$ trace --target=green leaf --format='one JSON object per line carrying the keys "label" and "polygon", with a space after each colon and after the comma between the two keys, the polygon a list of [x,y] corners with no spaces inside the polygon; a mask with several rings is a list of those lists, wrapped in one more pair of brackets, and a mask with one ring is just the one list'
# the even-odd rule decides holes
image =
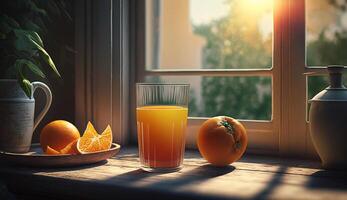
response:
{"label": "green leaf", "polygon": [[29,68],[27,69],[29,69],[35,74],[43,78],[45,78],[46,77],[39,67],[29,60],[23,59],[17,59],[15,62],[15,67],[19,70],[20,70],[25,66]]}
{"label": "green leaf", "polygon": [[24,78],[23,78],[20,83],[21,87],[29,98],[32,98],[32,86],[29,80],[28,80]]}
{"label": "green leaf", "polygon": [[35,41],[38,44],[42,47],[44,46],[43,43],[43,42],[40,37],[37,33],[33,31],[29,31],[17,29],[15,29],[14,32],[16,36],[20,43],[18,44],[20,48],[19,50],[24,50],[29,49],[27,48],[33,49],[37,46],[36,45],[31,43],[31,40]]}
{"label": "green leaf", "polygon": [[30,20],[27,20],[24,25],[24,27],[25,29],[37,32],[41,32],[41,28],[36,24]]}
{"label": "green leaf", "polygon": [[[40,54],[44,60],[51,68],[60,78],[60,74],[57,69],[53,61],[48,53],[41,47],[36,43]],[[34,40],[33,42],[35,43]]]}
{"label": "green leaf", "polygon": [[32,86],[29,80],[27,80],[24,76],[22,72],[22,66],[18,64],[16,65],[15,63],[14,67],[16,68],[17,74],[18,82],[25,93],[29,98],[32,98]]}
{"label": "green leaf", "polygon": [[60,75],[53,61],[50,56],[45,50],[43,47],[42,41],[38,34],[34,32],[30,31],[15,30],[15,34],[18,39],[15,41],[15,45],[16,49],[22,51],[26,51],[30,53],[36,53],[33,51],[37,50],[43,59],[60,78]]}
{"label": "green leaf", "polygon": [[44,47],[43,42],[39,35],[35,32],[33,31],[29,31],[29,37],[39,45],[42,47]]}
{"label": "green leaf", "polygon": [[23,75],[21,71],[19,71],[18,78],[18,82],[21,87],[25,93],[29,98],[32,98],[32,86],[29,80],[26,79]]}
{"label": "green leaf", "polygon": [[37,50],[36,46],[31,40],[28,36],[19,31],[14,31],[15,35],[16,35],[16,39],[14,43],[15,48],[19,51],[23,51],[27,52],[31,54],[34,54]]}

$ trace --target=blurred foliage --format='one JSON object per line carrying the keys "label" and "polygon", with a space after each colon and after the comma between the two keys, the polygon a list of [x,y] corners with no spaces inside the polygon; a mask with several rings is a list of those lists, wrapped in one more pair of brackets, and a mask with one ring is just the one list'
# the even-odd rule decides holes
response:
{"label": "blurred foliage", "polygon": [[[310,0],[308,3],[308,7],[310,14],[310,18],[308,18],[308,35],[312,35],[315,37],[308,42],[307,47],[307,66],[347,65],[347,27],[345,26],[344,17],[347,13],[346,9],[347,5],[347,1],[325,0]],[[330,84],[327,76],[314,76],[308,78],[308,99],[310,99]],[[328,18],[319,23],[314,23],[316,19],[321,19],[325,17]],[[344,79],[344,83],[347,84],[347,78],[345,74]],[[314,10],[317,6],[321,9]]]}
{"label": "blurred foliage", "polygon": [[[272,65],[272,39],[271,35],[265,39],[259,29],[257,18],[264,14],[267,10],[265,9],[258,12],[246,13],[242,11],[242,1],[228,1],[230,5],[230,10],[229,15],[208,24],[200,25],[194,27],[194,32],[206,39],[206,44],[203,50],[203,66],[207,68],[226,68],[230,69],[251,68],[270,68]],[[194,110],[190,107],[191,116],[206,116],[227,115],[241,119],[252,119],[267,120],[271,119],[271,77],[203,77],[201,81],[202,93],[202,106]]]}
{"label": "blurred foliage", "polygon": [[[229,13],[225,16],[206,23],[193,26],[194,34],[198,35],[206,41],[202,54],[202,66],[209,69],[241,69],[268,68],[272,67],[272,34],[271,29],[272,7],[271,0],[257,1],[261,4],[249,6],[256,1],[246,0],[225,0],[225,6],[229,8]],[[199,85],[194,77],[175,77],[179,81],[193,83],[190,97],[189,110],[189,116],[204,117],[220,115],[229,115],[236,118],[245,119],[270,120],[272,112],[272,104],[271,77],[202,77]],[[307,16],[306,27],[307,52],[306,59],[308,66],[323,66],[335,64],[345,65],[347,61],[347,1],[333,0],[306,0],[306,12]],[[314,76],[308,78],[308,100],[316,94],[329,85],[327,76]],[[170,82],[176,80],[161,76],[159,81]],[[344,76],[345,83],[347,83],[347,77]]]}
{"label": "blurred foliage", "polygon": [[[271,34],[269,38],[263,38],[257,21],[264,13],[270,11],[265,9],[261,12],[245,12],[241,7],[243,1],[229,0],[227,2],[230,6],[230,11],[228,16],[214,21],[210,23],[194,27],[194,32],[206,39],[207,43],[203,50],[203,66],[210,68],[255,68],[252,66],[259,66],[259,68],[270,67],[272,64],[272,45]],[[271,78],[261,77],[232,77],[228,78],[224,77],[204,77],[201,82],[202,92],[202,106],[191,105],[190,111],[193,116],[202,116],[229,115],[237,118],[246,119],[271,119]],[[341,27],[342,14],[346,13],[346,2],[339,3],[333,0],[329,1],[325,0],[312,0],[307,2],[309,11],[310,17],[315,19],[309,19],[307,24],[308,30],[314,33],[315,37],[307,43],[307,62],[308,66],[324,66],[334,64],[341,64],[343,65],[347,63],[347,30]],[[327,77],[321,76],[317,76],[308,78],[308,98],[312,98],[316,94],[323,89],[328,86],[328,82]],[[320,23],[312,23],[320,19],[324,13],[328,15],[337,15],[333,17],[325,17],[325,26]],[[337,30],[331,34],[331,24],[336,23]],[[330,35],[326,33],[330,30]]]}
{"label": "blurred foliage", "polygon": [[44,45],[45,37],[42,41],[40,35],[46,36],[48,28],[53,22],[55,18],[65,17],[71,20],[71,16],[67,12],[65,1],[57,0],[7,0],[2,2],[2,5],[0,9],[0,53],[1,57],[0,62],[0,78],[7,78],[9,79],[16,78],[28,97],[31,97],[31,85],[29,79],[37,79],[41,80],[46,77],[46,69],[50,68],[56,75],[60,76],[60,75],[51,57],[47,52]]}

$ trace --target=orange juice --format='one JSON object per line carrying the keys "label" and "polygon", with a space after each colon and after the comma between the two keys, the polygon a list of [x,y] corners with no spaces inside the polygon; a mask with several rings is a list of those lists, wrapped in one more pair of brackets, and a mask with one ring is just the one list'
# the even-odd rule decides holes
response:
{"label": "orange juice", "polygon": [[182,163],[185,144],[185,134],[188,112],[187,108],[179,106],[144,106],[137,108],[137,126],[140,160],[146,167],[157,168],[166,168],[177,167]]}

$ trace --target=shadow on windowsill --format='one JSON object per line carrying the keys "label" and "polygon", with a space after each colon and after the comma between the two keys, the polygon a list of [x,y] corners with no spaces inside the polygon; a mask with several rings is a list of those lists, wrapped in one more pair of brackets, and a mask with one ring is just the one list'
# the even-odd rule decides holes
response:
{"label": "shadow on windowsill", "polygon": [[320,170],[310,175],[309,179],[306,185],[306,187],[313,189],[319,189],[338,190],[343,190],[343,191],[347,190],[347,172],[345,171],[324,170]]}
{"label": "shadow on windowsill", "polygon": [[[233,172],[236,168],[233,166],[229,166],[221,168],[218,168],[208,164],[200,166],[188,171],[180,172],[173,178],[169,178],[164,181],[155,181],[148,186],[161,188],[162,187],[167,188],[167,187],[171,188],[180,187],[194,183],[198,184],[206,180],[227,174]],[[161,175],[166,175],[161,173],[153,173],[144,171],[141,169],[137,169],[132,171],[119,175],[112,177],[106,181],[119,180],[125,180],[134,185],[138,182],[143,179]]]}

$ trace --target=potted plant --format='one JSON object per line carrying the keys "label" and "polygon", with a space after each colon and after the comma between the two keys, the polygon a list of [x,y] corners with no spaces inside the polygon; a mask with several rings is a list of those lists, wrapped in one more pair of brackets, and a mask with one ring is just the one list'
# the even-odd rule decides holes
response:
{"label": "potted plant", "polygon": [[[0,16],[0,56],[1,54],[0,68],[0,151],[17,152],[27,152],[30,148],[33,131],[46,113],[50,107],[52,96],[49,88],[43,82],[29,82],[30,77],[37,77],[41,79],[47,78],[43,69],[48,68],[60,77],[60,75],[51,57],[47,52],[44,47],[43,41],[35,29],[41,28],[28,18],[21,21],[3,13]],[[35,101],[33,94],[36,88],[42,88],[46,95],[46,103],[43,109],[34,120]],[[38,8],[33,1],[11,1],[11,3],[16,3],[24,8],[33,10],[33,13],[47,15],[43,9]]]}

